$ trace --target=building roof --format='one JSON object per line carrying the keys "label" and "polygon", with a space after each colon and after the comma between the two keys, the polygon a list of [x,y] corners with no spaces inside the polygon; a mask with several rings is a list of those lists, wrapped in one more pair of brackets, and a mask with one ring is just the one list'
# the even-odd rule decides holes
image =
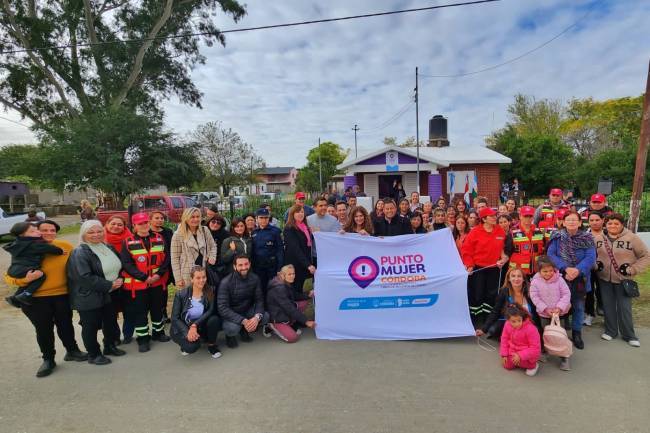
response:
{"label": "building roof", "polygon": [[264,167],[266,168],[260,170],[259,174],[266,175],[272,175],[289,174],[296,168],[294,167]]}
{"label": "building roof", "polygon": [[[447,167],[452,164],[486,164],[501,163],[508,164],[512,162],[511,159],[495,151],[483,146],[450,146],[443,147],[427,147],[421,146],[419,150],[419,156],[421,160],[435,164],[441,167]],[[400,153],[414,157],[417,157],[417,149],[413,147],[385,146],[362,155],[357,158],[350,156],[337,168],[344,169],[353,166],[373,157],[389,151],[396,151]]]}

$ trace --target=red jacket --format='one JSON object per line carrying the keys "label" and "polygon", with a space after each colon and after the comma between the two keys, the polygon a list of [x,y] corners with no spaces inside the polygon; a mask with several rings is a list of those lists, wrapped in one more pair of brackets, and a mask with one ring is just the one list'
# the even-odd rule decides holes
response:
{"label": "red jacket", "polygon": [[506,235],[503,229],[496,224],[491,232],[486,232],[482,223],[472,229],[465,239],[461,249],[461,254],[464,265],[467,267],[481,266],[482,267],[495,265],[498,260],[500,260],[504,249],[506,239]]}

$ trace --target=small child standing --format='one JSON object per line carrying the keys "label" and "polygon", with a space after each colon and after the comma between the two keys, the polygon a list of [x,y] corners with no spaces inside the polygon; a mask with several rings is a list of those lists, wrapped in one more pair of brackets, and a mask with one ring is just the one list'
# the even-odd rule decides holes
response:
{"label": "small child standing", "polygon": [[[565,280],[561,276],[558,270],[551,259],[547,256],[539,256],[537,260],[538,271],[531,280],[530,291],[530,297],[536,308],[538,314],[541,320],[542,329],[550,324],[552,316],[556,314],[560,317],[567,314],[571,306],[571,295],[570,290]],[[568,358],[561,358],[560,370],[570,371],[570,364]]]}
{"label": "small child standing", "polygon": [[[62,249],[48,243],[42,239],[39,230],[32,224],[28,222],[18,222],[11,228],[10,233],[17,238],[15,241],[8,244],[3,247],[12,257],[11,264],[7,271],[8,276],[15,278],[24,278],[29,271],[36,270],[40,270],[43,258],[45,254],[50,254],[61,255],[64,253]],[[25,286],[20,286],[13,296],[6,297],[5,300],[12,306],[19,308],[23,305],[31,305],[31,300],[34,293],[39,289],[46,278],[45,273],[38,278],[32,281]]]}
{"label": "small child standing", "polygon": [[537,374],[539,367],[538,361],[541,353],[541,345],[539,332],[530,319],[528,312],[516,305],[512,305],[506,308],[506,321],[501,338],[500,347],[500,354],[502,358],[503,367],[509,370],[517,368],[521,368],[526,370],[526,375],[533,376]]}

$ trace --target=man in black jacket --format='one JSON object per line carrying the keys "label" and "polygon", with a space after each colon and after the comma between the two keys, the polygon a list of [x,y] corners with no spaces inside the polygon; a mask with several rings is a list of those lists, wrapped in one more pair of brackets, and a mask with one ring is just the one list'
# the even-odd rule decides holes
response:
{"label": "man in black jacket", "polygon": [[217,311],[223,322],[223,330],[226,336],[226,343],[229,348],[234,348],[238,346],[236,337],[238,333],[243,342],[252,342],[249,332],[255,332],[260,325],[265,325],[268,321],[268,314],[264,310],[264,298],[259,278],[254,273],[250,272],[250,259],[244,255],[238,255],[233,262],[234,271],[222,280],[219,287],[217,298]]}
{"label": "man in black jacket", "polygon": [[374,236],[393,236],[411,234],[410,220],[397,215],[397,205],[393,200],[389,199],[384,201],[384,218],[374,221]]}

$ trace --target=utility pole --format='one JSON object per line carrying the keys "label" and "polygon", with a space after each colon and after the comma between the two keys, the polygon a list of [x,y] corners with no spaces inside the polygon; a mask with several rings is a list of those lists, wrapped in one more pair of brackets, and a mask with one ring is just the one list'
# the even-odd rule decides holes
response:
{"label": "utility pole", "polygon": [[420,149],[419,134],[419,101],[418,92],[419,88],[418,83],[419,82],[418,67],[416,67],[415,72],[415,94],[416,116],[416,157],[417,162],[416,169],[416,182],[418,195],[420,192],[420,160],[419,153]]}
{"label": "utility pole", "polygon": [[354,133],[355,143],[355,159],[358,158],[357,145],[357,131],[359,131],[358,125],[355,124],[353,129]]}
{"label": "utility pole", "polygon": [[318,142],[319,162],[319,189],[320,187],[319,195],[321,191],[322,193],[323,188],[322,179],[322,167],[321,148],[321,140],[319,136]]}
{"label": "utility pole", "polygon": [[643,193],[648,149],[650,138],[650,62],[649,65],[644,99],[642,120],[635,168],[632,197],[630,204],[630,215],[627,228],[636,233],[638,226],[641,202]]}

